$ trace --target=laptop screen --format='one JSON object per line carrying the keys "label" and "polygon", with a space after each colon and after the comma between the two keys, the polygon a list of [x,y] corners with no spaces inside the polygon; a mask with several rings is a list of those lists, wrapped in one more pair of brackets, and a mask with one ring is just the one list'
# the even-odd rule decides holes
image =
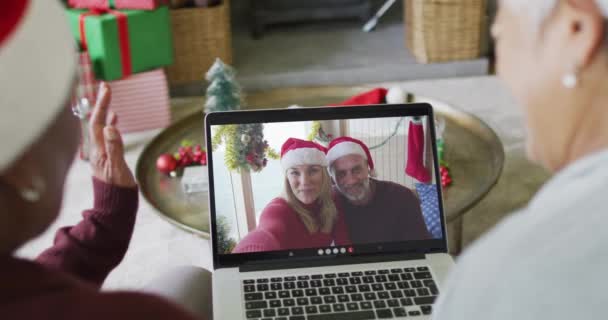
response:
{"label": "laptop screen", "polygon": [[238,265],[245,262],[270,259],[336,258],[360,255],[416,251],[421,252],[446,251],[445,230],[435,146],[434,122],[431,107],[425,104],[415,105],[295,109],[222,113],[209,114],[206,125],[210,191],[210,208],[215,263],[218,267]]}

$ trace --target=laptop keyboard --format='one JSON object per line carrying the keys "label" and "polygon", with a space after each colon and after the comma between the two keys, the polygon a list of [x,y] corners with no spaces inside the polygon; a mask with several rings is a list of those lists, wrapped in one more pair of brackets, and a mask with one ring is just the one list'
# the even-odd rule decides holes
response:
{"label": "laptop keyboard", "polygon": [[428,266],[412,268],[403,268],[372,270],[356,272],[330,273],[309,275],[248,279],[242,281],[246,315],[246,319],[301,320],[340,320],[387,319],[398,317],[430,315],[432,311],[432,305],[439,292]]}

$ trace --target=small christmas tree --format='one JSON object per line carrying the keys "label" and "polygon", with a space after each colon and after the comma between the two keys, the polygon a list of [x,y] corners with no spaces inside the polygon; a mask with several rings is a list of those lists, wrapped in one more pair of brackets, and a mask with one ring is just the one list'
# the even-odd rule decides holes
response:
{"label": "small christmas tree", "polygon": [[241,91],[239,86],[235,79],[235,72],[231,67],[225,64],[218,58],[206,74],[206,80],[210,83],[206,92],[206,99],[205,108],[206,112],[238,110],[241,105]]}

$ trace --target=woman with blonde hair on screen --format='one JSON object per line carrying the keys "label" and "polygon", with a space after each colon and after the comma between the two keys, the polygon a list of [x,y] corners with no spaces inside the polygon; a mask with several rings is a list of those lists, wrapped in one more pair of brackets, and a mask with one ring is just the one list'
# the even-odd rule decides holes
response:
{"label": "woman with blonde hair on screen", "polygon": [[283,145],[281,151],[281,165],[285,173],[284,186],[284,196],[273,199],[264,209],[260,217],[259,225],[239,242],[232,252],[237,253],[286,250],[329,246],[333,243],[341,245],[350,243],[343,217],[337,210],[332,197],[331,188],[331,179],[327,171],[326,149],[317,143],[293,138],[289,138]]}

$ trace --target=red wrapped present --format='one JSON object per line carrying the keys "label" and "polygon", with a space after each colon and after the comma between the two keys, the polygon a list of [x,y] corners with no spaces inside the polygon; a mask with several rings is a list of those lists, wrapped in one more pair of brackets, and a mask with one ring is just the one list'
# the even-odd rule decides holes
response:
{"label": "red wrapped present", "polygon": [[152,71],[136,74],[122,80],[112,81],[108,83],[112,91],[112,97],[110,106],[110,110],[116,113],[118,117],[117,127],[123,133],[140,131],[152,129],[163,128],[169,125],[171,119],[169,94],[166,76],[163,69],[158,69]]}
{"label": "red wrapped present", "polygon": [[159,6],[168,4],[168,0],[69,0],[68,3],[70,7],[84,9],[132,9],[149,10],[153,10],[159,7]]}

